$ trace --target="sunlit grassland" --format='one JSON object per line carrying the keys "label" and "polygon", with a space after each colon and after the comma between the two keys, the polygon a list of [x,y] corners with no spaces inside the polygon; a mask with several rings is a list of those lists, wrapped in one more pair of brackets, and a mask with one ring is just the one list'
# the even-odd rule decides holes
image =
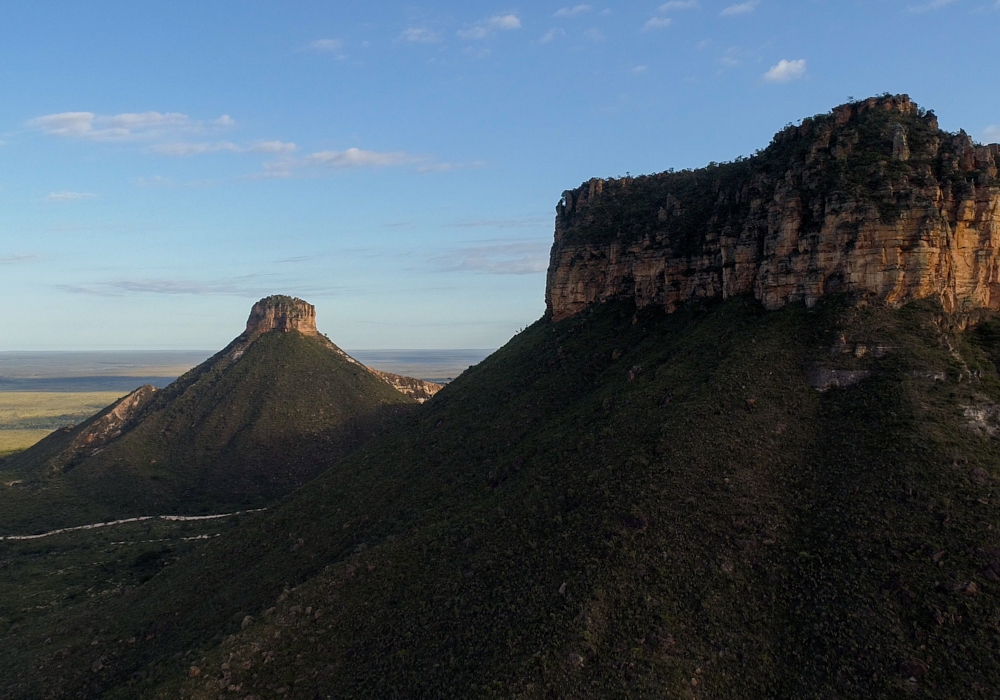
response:
{"label": "sunlit grassland", "polygon": [[121,397],[121,392],[0,392],[0,457],[25,449],[39,441],[53,430],[78,423],[103,409]]}
{"label": "sunlit grassland", "polygon": [[28,430],[20,429],[8,430],[0,429],[0,457],[8,455],[28,448],[36,443],[52,431],[46,430]]}

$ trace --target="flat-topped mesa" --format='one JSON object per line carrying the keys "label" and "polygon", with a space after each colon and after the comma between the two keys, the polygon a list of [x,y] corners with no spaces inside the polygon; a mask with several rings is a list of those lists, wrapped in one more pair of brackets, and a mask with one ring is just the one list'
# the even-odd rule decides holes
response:
{"label": "flat-topped mesa", "polygon": [[274,331],[284,332],[297,331],[305,335],[312,336],[318,335],[315,319],[316,315],[315,307],[301,299],[282,295],[274,295],[259,300],[252,308],[246,325],[246,335],[254,335]]}
{"label": "flat-topped mesa", "polygon": [[244,334],[237,339],[231,349],[231,357],[234,361],[239,359],[248,346],[263,334],[272,331],[284,332],[297,331],[307,336],[315,336],[320,343],[350,362],[359,366],[401,393],[422,403],[442,389],[442,385],[418,379],[380,371],[366,366],[354,359],[317,330],[315,307],[302,299],[281,295],[273,295],[260,300],[252,307]]}
{"label": "flat-topped mesa", "polygon": [[840,292],[896,306],[917,298],[938,297],[947,312],[1000,307],[1000,145],[976,145],[963,130],[954,135],[940,130],[935,116],[903,95],[874,98],[841,106],[779,132],[768,147],[750,158],[697,170],[606,180],[595,179],[565,194],[559,205],[546,288],[546,303],[554,321],[571,316],[592,304],[616,298],[633,299],[637,306],[660,305],[670,312],[691,300],[751,293],[769,310],[800,300],[811,306],[823,295]]}

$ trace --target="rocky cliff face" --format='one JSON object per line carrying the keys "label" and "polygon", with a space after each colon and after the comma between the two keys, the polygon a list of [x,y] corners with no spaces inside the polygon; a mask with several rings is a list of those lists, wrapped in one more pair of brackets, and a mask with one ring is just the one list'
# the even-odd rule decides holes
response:
{"label": "rocky cliff face", "polygon": [[274,331],[284,332],[297,331],[303,334],[312,336],[318,334],[315,321],[315,307],[303,300],[282,295],[275,295],[261,299],[252,307],[246,328],[246,335],[251,335]]}
{"label": "rocky cliff face", "polygon": [[547,279],[546,304],[555,321],[573,315],[591,304],[614,298],[632,298],[638,307],[661,305],[669,312],[691,300],[751,293],[771,310],[799,300],[811,305],[824,294],[842,292],[895,305],[917,298],[938,297],[947,311],[1000,307],[1000,145],[976,145],[964,131],[954,135],[940,130],[935,117],[901,95],[847,104],[779,132],[769,147],[750,158],[697,170],[611,180],[592,180],[565,194],[557,209],[556,228]]}

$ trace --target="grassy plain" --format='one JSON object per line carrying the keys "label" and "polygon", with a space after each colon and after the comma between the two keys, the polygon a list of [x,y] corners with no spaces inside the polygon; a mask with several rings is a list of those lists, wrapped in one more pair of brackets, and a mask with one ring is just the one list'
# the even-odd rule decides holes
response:
{"label": "grassy plain", "polygon": [[28,448],[57,428],[78,423],[103,409],[121,397],[121,392],[0,392],[0,458]]}
{"label": "grassy plain", "polygon": [[50,430],[0,429],[0,458],[23,450],[33,445],[50,433]]}

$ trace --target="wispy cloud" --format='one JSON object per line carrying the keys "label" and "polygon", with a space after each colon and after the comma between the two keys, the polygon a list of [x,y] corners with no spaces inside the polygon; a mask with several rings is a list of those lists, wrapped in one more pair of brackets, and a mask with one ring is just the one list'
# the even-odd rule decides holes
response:
{"label": "wispy cloud", "polygon": [[46,201],[55,202],[65,202],[86,200],[96,198],[97,195],[92,193],[71,191],[55,191],[57,192],[52,192],[45,197]]}
{"label": "wispy cloud", "polygon": [[554,17],[561,18],[568,18],[573,17],[590,12],[592,6],[585,4],[581,4],[569,7],[563,7],[554,13]]}
{"label": "wispy cloud", "polygon": [[660,17],[656,16],[649,19],[643,26],[643,31],[646,32],[658,30],[667,28],[673,24],[673,19],[668,17]]}
{"label": "wispy cloud", "polygon": [[664,13],[668,12],[693,9],[696,9],[700,7],[700,3],[696,0],[671,0],[659,6],[659,11]]}
{"label": "wispy cloud", "polygon": [[426,162],[417,168],[417,172],[422,173],[438,173],[451,172],[457,170],[464,170],[485,168],[487,165],[486,161],[478,160],[464,163],[438,162]]}
{"label": "wispy cloud", "polygon": [[644,65],[638,65],[629,69],[629,72],[634,73],[632,74],[638,75],[644,73],[648,70],[648,66]]}
{"label": "wispy cloud", "polygon": [[545,33],[539,40],[539,43],[544,44],[549,43],[562,36],[565,36],[566,32],[561,28],[552,28]]}
{"label": "wispy cloud", "polygon": [[108,297],[118,297],[139,294],[164,295],[224,296],[234,296],[256,298],[272,293],[277,288],[285,289],[294,288],[300,293],[313,290],[303,289],[300,284],[286,278],[268,274],[254,274],[234,277],[223,281],[207,281],[182,278],[129,278],[93,283],[55,285],[59,289],[72,293]]}
{"label": "wispy cloud", "polygon": [[332,38],[314,40],[306,45],[305,49],[312,52],[323,54],[330,54],[334,55],[338,58],[345,58],[342,50],[343,46],[341,40]]}
{"label": "wispy cloud", "polygon": [[749,1],[731,5],[722,10],[720,15],[726,17],[743,15],[751,13],[759,6],[761,0],[749,0]]}
{"label": "wispy cloud", "polygon": [[583,37],[588,40],[594,42],[600,42],[605,40],[604,34],[599,29],[593,28],[587,30],[583,33]]}
{"label": "wispy cloud", "polygon": [[1000,125],[990,125],[985,128],[984,133],[985,140],[989,142],[1000,142]]}
{"label": "wispy cloud", "polygon": [[404,152],[381,152],[352,148],[341,151],[325,151],[313,153],[300,158],[289,158],[265,163],[263,173],[259,176],[272,178],[291,177],[294,173],[324,170],[346,170],[368,168],[381,168],[426,163],[429,159]]}
{"label": "wispy cloud", "polygon": [[[110,116],[81,111],[60,113],[41,116],[27,122],[28,127],[52,136],[99,141],[124,141],[160,138],[165,135],[206,130],[206,124],[191,119],[188,115],[174,112],[162,113],[158,112],[128,113]],[[208,123],[210,127],[227,128],[235,125],[235,121],[226,114]]]}
{"label": "wispy cloud", "polygon": [[[958,0],[930,0],[932,1],[918,5],[907,7],[908,11],[915,13],[923,13],[943,8],[953,4]],[[1000,2],[996,5],[1000,8]]]}
{"label": "wispy cloud", "polygon": [[213,142],[178,142],[158,144],[152,147],[152,150],[160,154],[180,157],[224,152],[237,153],[260,153],[275,154],[295,151],[297,147],[293,142],[273,141],[260,141],[247,145],[239,145],[229,141]]}
{"label": "wispy cloud", "polygon": [[0,265],[14,265],[40,261],[42,256],[35,254],[10,254],[8,255],[0,255]]}
{"label": "wispy cloud", "polygon": [[208,179],[177,181],[172,178],[157,175],[147,177],[139,177],[134,180],[134,184],[138,187],[145,188],[189,189],[211,187],[221,184],[221,181],[217,180]]}
{"label": "wispy cloud", "polygon": [[805,59],[790,60],[781,59],[779,63],[771,67],[763,76],[765,81],[779,83],[784,83],[799,79],[805,76],[807,67]]}
{"label": "wispy cloud", "polygon": [[487,18],[457,32],[457,37],[468,40],[480,40],[485,38],[498,31],[508,31],[520,29],[522,25],[519,18],[516,14],[510,13],[509,14],[497,15]]}
{"label": "wispy cloud", "polygon": [[487,242],[460,247],[431,258],[431,263],[444,272],[479,272],[491,274],[519,275],[540,274],[546,271],[548,263],[549,243],[546,239],[510,242]]}
{"label": "wispy cloud", "polygon": [[402,31],[397,40],[401,42],[410,43],[438,43],[442,40],[440,34],[429,28],[425,27],[408,27]]}

